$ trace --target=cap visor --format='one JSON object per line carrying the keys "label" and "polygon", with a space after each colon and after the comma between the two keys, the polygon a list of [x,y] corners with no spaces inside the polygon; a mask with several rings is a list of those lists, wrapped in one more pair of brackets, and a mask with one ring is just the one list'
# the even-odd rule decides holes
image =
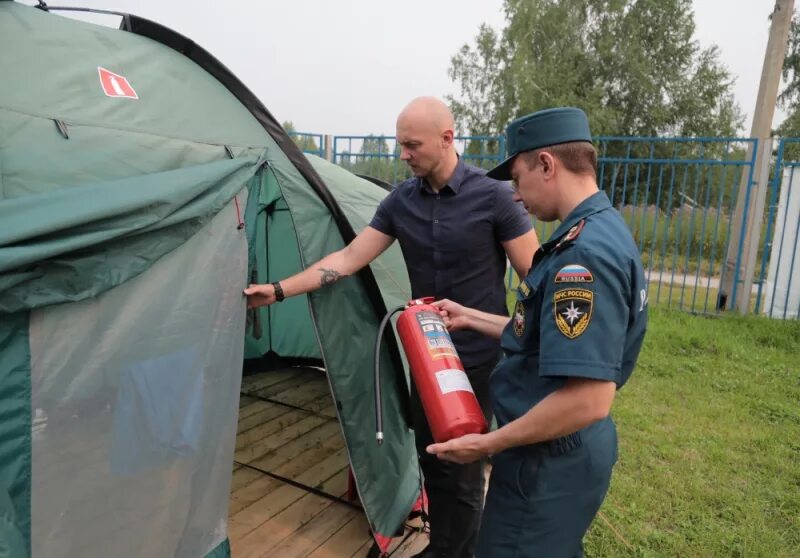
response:
{"label": "cap visor", "polygon": [[506,181],[511,180],[511,165],[515,156],[515,155],[509,157],[501,163],[487,172],[487,176],[493,179]]}

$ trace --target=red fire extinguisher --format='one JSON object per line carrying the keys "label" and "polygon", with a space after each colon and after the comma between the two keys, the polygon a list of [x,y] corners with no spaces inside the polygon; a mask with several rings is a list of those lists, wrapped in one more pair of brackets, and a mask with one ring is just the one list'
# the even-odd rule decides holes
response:
{"label": "red fire extinguisher", "polygon": [[442,442],[471,433],[485,433],[488,429],[484,416],[438,309],[431,304],[433,296],[409,301],[406,306],[395,309],[385,316],[379,328],[375,354],[376,436],[379,445],[383,440],[379,364],[380,343],[383,331],[392,314],[403,309],[397,323],[397,328],[402,346],[407,356],[413,380],[417,390],[435,442]]}

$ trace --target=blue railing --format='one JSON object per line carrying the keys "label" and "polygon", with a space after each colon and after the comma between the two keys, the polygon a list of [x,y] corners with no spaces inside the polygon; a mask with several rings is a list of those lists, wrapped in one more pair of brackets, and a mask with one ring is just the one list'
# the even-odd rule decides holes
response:
{"label": "blue railing", "polygon": [[324,157],[324,136],[321,134],[308,133],[291,131],[288,134],[299,148],[305,153],[313,154],[320,157]]}
{"label": "blue railing", "polygon": [[[743,260],[744,228],[733,222],[740,183],[746,183],[744,204],[750,204],[758,143],[756,139],[733,138],[635,137],[600,136],[595,138],[598,155],[598,184],[608,195],[627,223],[639,247],[650,283],[651,301],[699,313],[718,313],[720,309],[720,287],[727,282],[733,284],[728,300],[736,300],[736,292],[745,283],[739,275]],[[798,297],[800,278],[791,283],[792,272],[800,262],[800,256],[795,258],[800,228],[797,220],[789,219],[790,207],[780,205],[778,194],[781,171],[800,166],[800,156],[786,158],[790,143],[800,151],[800,139],[781,141],[771,186],[769,212],[759,253],[760,273],[754,282],[755,311],[782,317],[795,317],[800,311],[791,306]],[[394,136],[334,136],[330,151],[333,161],[357,174],[368,175],[396,184],[412,174],[400,157],[400,151]],[[488,169],[505,158],[505,145],[503,136],[462,136],[456,138],[456,148],[466,161]],[[307,151],[322,155],[324,136],[316,134],[294,134],[295,140],[309,142]],[[725,263],[730,242],[735,243],[736,264],[732,281],[727,280]],[[558,224],[533,221],[540,240],[546,240]],[[783,188],[800,183],[791,173]],[[790,200],[800,201],[800,192],[788,193]],[[774,300],[785,299],[779,313]],[[514,284],[513,272],[508,273],[509,288]],[[769,282],[776,273],[780,276],[779,283]],[[738,228],[740,238],[731,238]]]}
{"label": "blue railing", "polygon": [[[732,230],[738,189],[743,173],[751,183],[758,140],[734,138],[658,138],[598,137],[598,184],[608,195],[627,223],[640,249],[651,288],[651,300],[695,312],[714,313],[718,311],[719,288],[725,279],[725,260]],[[741,244],[737,261],[741,261]],[[734,286],[740,282],[736,276]]]}
{"label": "blue railing", "polygon": [[[411,176],[410,168],[400,158],[400,148],[394,136],[334,136],[332,154],[334,162],[356,174],[367,175],[395,184]],[[505,142],[503,137],[489,136],[457,136],[454,141],[457,150],[466,161],[483,168],[491,168],[504,158],[505,150]]]}

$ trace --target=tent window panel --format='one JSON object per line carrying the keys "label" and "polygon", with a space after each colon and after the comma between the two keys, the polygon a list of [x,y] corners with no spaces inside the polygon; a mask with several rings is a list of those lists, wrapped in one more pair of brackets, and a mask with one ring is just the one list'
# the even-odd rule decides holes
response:
{"label": "tent window panel", "polygon": [[224,541],[240,385],[246,305],[241,293],[247,278],[247,249],[244,231],[237,229],[233,201],[184,245],[165,255],[146,272],[96,298],[35,311],[30,318],[32,405],[37,426],[33,432],[32,555],[53,557],[160,556],[193,557],[205,555]]}

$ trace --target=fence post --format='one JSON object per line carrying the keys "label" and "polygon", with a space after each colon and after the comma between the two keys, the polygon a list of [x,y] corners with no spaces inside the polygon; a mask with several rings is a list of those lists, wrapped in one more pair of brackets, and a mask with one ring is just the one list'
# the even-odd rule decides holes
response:
{"label": "fence post", "polygon": [[764,207],[768,185],[773,139],[769,137],[759,145],[761,156],[757,158],[760,164],[760,168],[756,169],[757,175],[755,186],[755,193],[753,201],[752,220],[748,228],[748,234],[742,247],[744,258],[743,288],[737,292],[735,306],[740,314],[745,314],[749,313],[753,280],[761,234],[764,215]]}
{"label": "fence post", "polygon": [[[750,137],[765,143],[770,136],[771,128],[793,12],[794,0],[775,0],[754,114],[751,129]],[[731,242],[728,247],[723,278],[719,293],[718,308],[725,308],[725,300],[729,309],[733,307],[739,299],[739,290],[736,282],[743,272],[739,258],[741,247],[736,244],[750,236],[750,227],[755,223],[754,218],[761,218],[744,205],[749,201],[746,192],[751,186],[747,177],[743,176],[739,186],[732,228]],[[761,151],[752,153],[759,168],[753,170],[761,170],[758,160]],[[736,300],[726,300],[728,296]],[[747,232],[743,231],[740,227],[746,228]]]}
{"label": "fence post", "polygon": [[324,137],[324,159],[328,161],[333,162],[333,136],[327,133]]}

